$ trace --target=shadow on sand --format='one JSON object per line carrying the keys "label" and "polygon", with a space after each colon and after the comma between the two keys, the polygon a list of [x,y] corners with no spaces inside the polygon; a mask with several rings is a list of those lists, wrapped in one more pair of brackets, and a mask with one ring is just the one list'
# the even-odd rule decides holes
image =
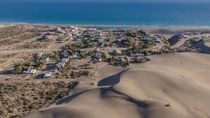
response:
{"label": "shadow on sand", "polygon": [[118,73],[111,76],[105,78],[100,81],[99,82],[97,86],[101,87],[108,86],[113,86],[119,83],[120,81],[120,77],[123,73],[127,71],[129,69],[126,69]]}
{"label": "shadow on sand", "polygon": [[112,76],[106,78],[102,80],[98,83],[98,85],[100,88],[100,96],[102,99],[109,98],[109,96],[114,97],[113,95],[122,96],[121,99],[123,99],[130,103],[131,103],[135,105],[139,108],[139,114],[145,118],[148,116],[147,113],[147,109],[149,108],[149,104],[147,104],[147,103],[136,99],[122,92],[115,89],[114,86],[120,82],[121,76],[122,74],[128,70],[127,68],[126,70],[124,70]]}
{"label": "shadow on sand", "polygon": [[101,95],[100,93],[101,97],[105,97],[109,95],[107,94],[113,93],[124,97],[121,97],[126,100],[131,103],[132,103],[141,108],[147,108],[150,106],[148,104],[141,101],[135,99],[131,97],[126,94],[124,94],[124,93],[117,90],[112,87],[108,88],[101,88]]}
{"label": "shadow on sand", "polygon": [[[114,94],[119,96],[123,96],[120,98],[123,99],[135,105],[139,108],[140,108],[139,111],[140,115],[143,115],[144,118],[148,117],[147,116],[147,110],[149,107],[150,106],[146,103],[142,101],[136,99],[122,92],[115,89],[114,90],[114,86],[120,82],[121,75],[129,69],[125,69],[127,70],[124,70],[114,75],[107,77],[100,81],[99,80],[98,87],[100,90],[100,96],[102,99],[106,99],[107,97],[107,100],[110,96],[111,95],[115,95]],[[57,105],[67,103],[84,93],[89,91],[91,90],[86,90],[81,92],[80,92],[72,95],[66,98],[62,99],[56,103]],[[111,97],[115,97],[113,96],[111,96]]]}
{"label": "shadow on sand", "polygon": [[79,96],[84,93],[90,90],[85,90],[83,91],[82,91],[78,93],[76,93],[72,95],[65,98],[61,98],[63,99],[57,101],[56,104],[57,105],[59,105],[67,103]]}
{"label": "shadow on sand", "polygon": [[143,108],[147,108],[149,107],[148,104],[145,103],[141,101],[135,99],[127,95],[122,92],[119,91],[115,89],[114,90],[114,86],[120,82],[121,76],[122,74],[128,70],[130,69],[125,69],[127,70],[124,70],[112,76],[106,78],[102,80],[98,83],[98,85],[100,88],[100,96],[103,98],[107,97],[110,93],[115,94],[122,96],[124,96],[121,98],[123,98],[129,102],[134,104],[138,106],[139,107]]}
{"label": "shadow on sand", "polygon": [[[126,70],[124,70],[112,76],[107,77],[103,79],[98,83],[98,87],[101,88],[107,86],[105,87],[109,88],[115,85],[120,82],[120,75],[124,72],[128,70],[127,68]],[[72,101],[72,100],[86,92],[91,91],[89,90],[86,90],[82,91],[78,93],[76,93],[72,95],[65,98],[61,99],[56,102],[56,105],[64,104],[69,102]],[[102,93],[102,88],[101,91]]]}
{"label": "shadow on sand", "polygon": [[196,48],[199,52],[207,54],[210,54],[210,47],[209,47],[205,45],[203,40],[202,39],[198,41],[192,41],[193,46],[192,47]]}

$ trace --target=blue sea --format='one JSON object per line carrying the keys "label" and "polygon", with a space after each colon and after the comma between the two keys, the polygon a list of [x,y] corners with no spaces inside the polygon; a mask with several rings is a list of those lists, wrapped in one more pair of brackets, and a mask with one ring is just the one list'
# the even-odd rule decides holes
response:
{"label": "blue sea", "polygon": [[57,2],[44,2],[38,1],[40,2],[20,2],[16,1],[10,2],[4,1],[0,1],[0,23],[31,23],[38,24],[36,23],[47,24],[63,24],[86,25],[122,25],[155,26],[210,26],[210,2]]}

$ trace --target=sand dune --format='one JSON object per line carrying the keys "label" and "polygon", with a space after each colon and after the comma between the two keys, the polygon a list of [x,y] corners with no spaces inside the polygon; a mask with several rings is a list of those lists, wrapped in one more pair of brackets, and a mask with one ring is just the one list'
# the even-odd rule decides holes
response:
{"label": "sand dune", "polygon": [[[145,64],[137,65],[131,65],[130,68],[125,70],[109,67],[109,71],[106,72],[109,76],[98,81],[97,87],[95,87],[83,90],[72,95],[57,102],[57,105],[29,114],[26,118],[209,118],[210,116],[210,78],[210,63],[209,65],[210,55],[191,53],[178,53],[180,54],[159,55],[150,57],[152,61]],[[100,77],[100,73],[106,73],[103,69],[98,69],[99,79]],[[113,74],[110,75],[112,68],[114,70]]]}

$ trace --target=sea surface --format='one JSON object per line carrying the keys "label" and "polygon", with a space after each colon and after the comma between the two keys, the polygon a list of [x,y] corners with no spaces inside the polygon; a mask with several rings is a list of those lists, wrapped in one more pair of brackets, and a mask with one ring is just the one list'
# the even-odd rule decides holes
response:
{"label": "sea surface", "polygon": [[10,2],[4,1],[0,1],[0,23],[26,23],[57,24],[62,24],[85,25],[122,25],[155,26],[206,26],[210,27],[210,2],[130,2],[82,2],[40,2],[20,2],[16,1]]}

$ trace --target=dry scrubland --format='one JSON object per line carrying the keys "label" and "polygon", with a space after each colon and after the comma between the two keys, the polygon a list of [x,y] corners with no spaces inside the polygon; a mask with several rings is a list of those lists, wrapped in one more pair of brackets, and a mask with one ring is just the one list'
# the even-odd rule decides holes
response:
{"label": "dry scrubland", "polygon": [[21,117],[21,116],[30,112],[34,110],[37,110],[41,108],[46,107],[53,103],[56,100],[66,95],[68,95],[69,89],[67,88],[68,84],[69,83],[62,81],[48,82],[42,81],[44,82],[30,82],[18,81],[16,82],[6,82],[0,83],[0,116],[6,118],[11,117],[9,118]]}
{"label": "dry scrubland", "polygon": [[57,51],[61,45],[56,43],[55,41],[50,41],[46,42],[37,40],[51,27],[46,26],[42,26],[22,25],[12,25],[8,26],[0,27],[0,70],[2,70],[9,67],[9,66],[14,64],[23,62],[26,58],[26,60],[30,59],[31,55],[35,54],[38,52],[48,52],[50,53],[54,51]]}
{"label": "dry scrubland", "polygon": [[[87,70],[91,70],[93,67],[85,59],[77,61],[71,61],[67,67],[63,68],[60,72],[55,75],[53,80],[34,80],[35,76],[31,75],[17,74],[5,74],[7,70],[12,68],[13,65],[18,64],[24,63],[31,62],[34,55],[40,52],[52,55],[57,54],[57,51],[64,45],[67,43],[58,43],[52,39],[46,41],[42,41],[38,40],[47,32],[50,32],[51,29],[54,29],[54,27],[48,26],[14,25],[1,26],[0,29],[0,79],[1,77],[0,86],[0,118],[19,118],[29,113],[49,106],[59,99],[65,96],[69,95],[70,90],[75,87],[74,82],[78,80],[78,77],[91,75],[91,73]],[[69,77],[74,78],[69,80]]]}
{"label": "dry scrubland", "polygon": [[[30,43],[34,43],[34,38],[40,36],[41,34],[36,27],[30,26],[7,26],[9,27],[0,28],[0,44],[1,48],[0,49],[3,50],[7,49],[10,50],[14,49],[23,48],[21,49],[27,48],[27,44]],[[33,44],[32,45],[33,47]]]}

